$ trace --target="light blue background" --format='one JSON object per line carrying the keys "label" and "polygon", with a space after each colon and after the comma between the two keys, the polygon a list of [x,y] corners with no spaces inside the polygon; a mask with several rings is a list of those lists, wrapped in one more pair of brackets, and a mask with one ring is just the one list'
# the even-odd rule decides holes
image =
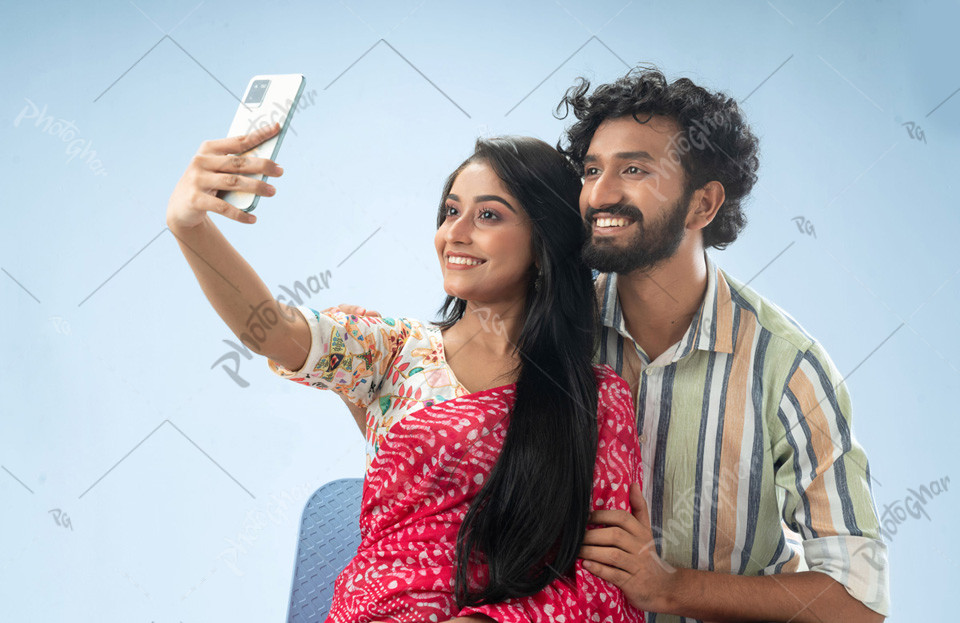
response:
{"label": "light blue background", "polygon": [[[331,286],[304,301],[315,308],[353,301],[388,314],[431,319],[443,296],[431,235],[442,180],[470,151],[477,135],[523,133],[556,142],[565,126],[550,113],[576,75],[611,81],[639,60],[657,62],[670,77],[686,76],[739,98],[762,143],[761,178],[748,205],[750,225],[733,247],[713,255],[722,266],[786,309],[823,342],[849,384],[855,403],[855,434],[869,454],[878,506],[897,503],[920,485],[957,474],[957,392],[960,387],[956,182],[960,109],[960,74],[955,29],[960,14],[956,2],[643,2],[639,1],[218,3],[218,2],[5,3],[0,20],[0,141],[5,182],[0,231],[0,343],[2,350],[0,449],[0,621],[277,621],[286,616],[300,510],[313,489],[330,480],[363,474],[363,441],[336,397],[275,378],[262,360],[237,357],[244,388],[215,363],[235,339],[204,298],[164,221],[167,198],[201,141],[223,136],[249,77],[258,73],[303,73],[314,102],[298,111],[278,162],[287,169],[275,197],[261,200],[254,227],[217,218],[221,228],[274,292],[329,269]],[[951,488],[924,505],[929,518],[907,518],[890,538],[893,621],[948,620],[960,553],[953,529],[958,495]],[[76,129],[61,135],[28,117],[33,105]],[[70,156],[64,137],[80,140],[101,164]],[[53,508],[68,514],[73,529],[57,525]],[[910,137],[907,122],[919,124],[926,142]],[[812,222],[816,237],[803,233],[793,218]]]}

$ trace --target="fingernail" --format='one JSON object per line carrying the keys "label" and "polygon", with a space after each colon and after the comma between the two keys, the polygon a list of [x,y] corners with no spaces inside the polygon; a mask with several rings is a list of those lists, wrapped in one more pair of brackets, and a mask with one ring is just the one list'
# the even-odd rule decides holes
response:
{"label": "fingernail", "polygon": [[283,168],[278,166],[278,174],[282,175],[284,171],[284,169]]}

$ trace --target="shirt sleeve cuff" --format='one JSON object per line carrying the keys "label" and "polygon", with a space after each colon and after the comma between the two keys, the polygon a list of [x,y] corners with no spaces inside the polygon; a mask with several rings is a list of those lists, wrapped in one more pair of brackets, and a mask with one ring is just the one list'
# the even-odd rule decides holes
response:
{"label": "shirt sleeve cuff", "polygon": [[889,569],[886,544],[877,539],[846,535],[838,535],[807,540],[803,542],[804,556],[809,570],[824,573],[843,585],[851,596],[881,615],[889,616]]}
{"label": "shirt sleeve cuff", "polygon": [[294,308],[303,316],[309,326],[311,338],[311,345],[305,362],[299,370],[293,371],[268,358],[267,362],[270,370],[284,378],[290,378],[301,377],[314,371],[321,356],[321,325],[316,312],[310,308],[305,306],[298,306]]}

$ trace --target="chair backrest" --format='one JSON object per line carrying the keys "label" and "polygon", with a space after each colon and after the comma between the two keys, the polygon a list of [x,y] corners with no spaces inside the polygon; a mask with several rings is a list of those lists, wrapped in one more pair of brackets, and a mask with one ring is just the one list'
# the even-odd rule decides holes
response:
{"label": "chair backrest", "polygon": [[360,542],[359,518],[362,496],[363,479],[354,478],[332,481],[320,487],[309,499],[302,514],[297,555],[288,613],[288,623],[322,622],[326,620],[332,601],[335,579],[357,552]]}

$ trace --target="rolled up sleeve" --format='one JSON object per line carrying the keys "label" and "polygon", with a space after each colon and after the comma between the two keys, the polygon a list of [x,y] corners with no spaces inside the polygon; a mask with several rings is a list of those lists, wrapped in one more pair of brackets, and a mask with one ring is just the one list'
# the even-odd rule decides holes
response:
{"label": "rolled up sleeve", "polygon": [[885,617],[889,612],[889,572],[886,547],[882,540],[878,515],[871,491],[869,466],[865,452],[853,437],[851,426],[851,401],[842,377],[820,345],[815,342],[797,361],[786,385],[779,409],[779,418],[784,430],[774,447],[777,485],[784,491],[783,519],[790,528],[802,535],[804,556],[809,570],[827,574],[845,587],[852,596]]}
{"label": "rolled up sleeve", "polygon": [[875,611],[886,617],[889,613],[887,546],[880,539],[850,536],[825,536],[815,539],[803,541],[804,556],[809,570],[825,573],[844,586],[853,597]]}

